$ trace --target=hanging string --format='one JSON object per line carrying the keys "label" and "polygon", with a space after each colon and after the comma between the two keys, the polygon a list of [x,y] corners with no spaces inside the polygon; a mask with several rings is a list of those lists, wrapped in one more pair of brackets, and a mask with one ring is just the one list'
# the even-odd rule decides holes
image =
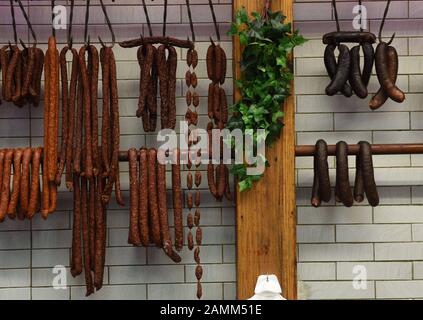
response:
{"label": "hanging string", "polygon": [[[17,1],[21,11],[26,21],[28,27],[31,33],[32,37],[34,41],[34,45],[36,45],[37,41],[37,38],[32,26],[30,22],[29,18],[21,1],[22,0],[14,0]],[[21,39],[19,39],[23,47],[26,47]]]}
{"label": "hanging string", "polygon": [[360,32],[364,31],[363,30],[362,25],[362,0],[358,0],[359,7],[360,21],[359,19],[360,27]]}
{"label": "hanging string", "polygon": [[332,0],[332,4],[334,11],[335,18],[337,31],[338,33],[340,30],[340,26],[339,22],[337,9],[336,4],[336,0]]}
{"label": "hanging string", "polygon": [[89,16],[90,4],[90,0],[87,0],[86,5],[85,23],[84,34],[84,41],[86,45],[89,44],[90,41],[88,33]]}
{"label": "hanging string", "polygon": [[74,5],[74,0],[71,0],[71,6],[70,17],[68,33],[67,38],[67,44],[69,49],[71,49],[73,44],[72,29],[73,23]]}
{"label": "hanging string", "polygon": [[[382,33],[384,26],[387,15],[388,14],[391,1],[392,0],[388,0],[385,9],[382,21],[380,27],[378,36],[379,42],[382,42]],[[394,33],[391,38],[388,44],[392,43],[393,40],[395,36],[395,33]]]}
{"label": "hanging string", "polygon": [[[111,33],[112,41],[111,47],[113,47],[115,44],[115,34],[109,17],[105,6],[103,2],[103,0],[100,0],[101,7],[107,23],[110,33]],[[106,47],[105,43],[102,40],[100,36],[98,37],[99,41],[103,47]]]}
{"label": "hanging string", "polygon": [[51,3],[52,17],[51,15],[52,19],[52,34],[55,38],[56,34],[56,31],[54,27],[54,16],[55,18],[54,14],[54,10],[53,10],[55,6],[55,0],[52,0]]}
{"label": "hanging string", "polygon": [[188,15],[190,26],[192,38],[192,41],[195,42],[195,35],[193,23],[192,18],[191,10],[189,0],[186,0],[186,3]]}
{"label": "hanging string", "polygon": [[13,0],[10,0],[10,6],[11,10],[12,22],[14,37],[14,42],[16,46],[18,42],[17,35],[16,22],[15,17],[15,13],[14,9]]}
{"label": "hanging string", "polygon": [[163,25],[163,30],[162,34],[164,38],[166,34],[166,29],[167,13],[167,9],[168,1],[166,0],[164,2],[164,8]]}
{"label": "hanging string", "polygon": [[212,0],[209,0],[209,6],[211,11],[212,17],[213,22],[216,34],[216,36],[219,43],[221,40],[219,26],[218,26],[216,17],[214,7]]}
{"label": "hanging string", "polygon": [[151,24],[149,16],[147,7],[145,1],[146,0],[142,0],[143,8],[146,18],[147,25],[149,30],[149,36],[152,37],[153,35]]}

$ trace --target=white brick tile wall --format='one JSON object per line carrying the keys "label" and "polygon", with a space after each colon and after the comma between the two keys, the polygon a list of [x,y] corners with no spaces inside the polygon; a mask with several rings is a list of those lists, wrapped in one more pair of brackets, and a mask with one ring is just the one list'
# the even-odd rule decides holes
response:
{"label": "white brick tile wall", "polygon": [[[376,177],[382,205],[373,209],[364,203],[349,209],[334,205],[333,201],[319,209],[309,207],[312,160],[297,158],[298,248],[298,280],[303,280],[307,298],[323,299],[376,298],[423,298],[423,232],[420,206],[423,202],[423,155],[375,156]],[[295,25],[310,41],[295,51],[295,74],[297,144],[314,144],[317,138],[324,138],[329,144],[344,140],[350,143],[366,140],[375,143],[421,143],[423,139],[422,123],[423,43],[423,5],[418,1],[393,1],[384,35],[397,31],[394,43],[400,56],[400,72],[398,83],[407,93],[407,99],[402,105],[389,101],[378,112],[370,112],[367,106],[369,98],[364,99],[324,96],[324,90],[329,78],[324,73],[322,34],[334,30],[335,25],[329,0],[296,0],[294,8]],[[37,217],[33,222],[8,221],[0,225],[0,299],[85,299],[84,276],[73,279],[67,269],[68,289],[52,290],[52,267],[56,264],[68,266],[70,257],[72,195],[61,187],[59,211],[46,222]],[[128,209],[111,204],[108,217],[108,245],[104,288],[90,299],[194,299],[196,290],[193,275],[193,258],[191,252],[183,249],[183,264],[175,265],[157,248],[133,248],[127,245]],[[233,205],[227,202],[216,203],[207,191],[206,179],[202,180],[202,219],[204,240],[201,255],[205,270],[203,289],[205,299],[232,299],[236,296],[235,275],[235,223]],[[118,70],[122,133],[121,148],[155,146],[154,136],[144,134],[139,120],[132,115],[139,94],[135,59],[136,49],[123,49],[116,46],[115,51],[118,62]],[[0,134],[6,147],[36,145],[42,144],[42,109],[17,108],[5,103],[0,114]],[[106,0],[118,40],[126,39],[147,31],[144,14],[138,0],[123,0],[114,4]],[[200,77],[198,91],[201,95],[200,124],[204,127],[207,121],[205,102],[207,84],[204,59],[209,35],[214,33],[206,0],[193,0],[200,61],[197,72]],[[169,34],[184,38],[190,32],[183,0],[171,0],[169,4]],[[29,13],[43,48],[49,35],[49,1],[39,1],[31,5]],[[214,1],[224,46],[229,58],[232,50],[230,39],[226,35],[231,13],[231,0]],[[98,33],[110,40],[98,2],[93,0],[90,30],[93,40]],[[370,31],[377,32],[386,1],[364,1],[368,11]],[[355,290],[352,285],[351,267],[356,264],[366,266],[368,280],[366,290]],[[8,3],[0,3],[2,17],[0,42],[5,43],[12,38]],[[352,7],[357,2],[346,0],[338,3],[342,29],[351,29]],[[177,102],[179,118],[184,115],[184,62],[178,64]],[[154,33],[161,32],[163,1],[157,0],[149,6]],[[75,44],[80,43],[83,35],[83,1],[77,1],[74,31]],[[18,31],[26,40],[29,35],[22,16],[17,9]],[[368,88],[372,94],[379,88],[374,75]],[[232,96],[232,82],[229,78],[225,84],[230,100]],[[62,43],[67,39],[64,31],[58,31],[58,38]],[[128,178],[126,172],[122,177],[122,186],[127,189]],[[334,159],[330,158],[331,177],[334,177]],[[232,61],[228,61],[228,76],[232,77]],[[350,159],[351,177],[354,176],[354,161]],[[10,129],[10,119],[20,130]],[[122,170],[127,171],[127,166],[122,163]],[[178,50],[180,58],[185,53]],[[66,4],[65,0],[56,3]]]}

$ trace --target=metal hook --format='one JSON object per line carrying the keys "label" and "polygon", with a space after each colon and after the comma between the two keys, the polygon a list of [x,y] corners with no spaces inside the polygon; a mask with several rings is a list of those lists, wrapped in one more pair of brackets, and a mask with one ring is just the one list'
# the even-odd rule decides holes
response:
{"label": "metal hook", "polygon": [[[33,46],[35,47],[37,44],[37,38],[35,33],[28,16],[25,10],[21,1],[22,0],[14,0],[19,3],[18,4],[25,19],[29,29],[31,33],[31,35],[34,41]],[[23,47],[26,48],[26,47],[22,39],[19,39],[20,42]]]}
{"label": "metal hook", "polygon": [[16,46],[18,42],[17,36],[16,23],[15,17],[15,13],[14,9],[13,0],[10,0],[10,6],[12,19],[12,23],[14,35],[14,40]]}
{"label": "metal hook", "polygon": [[[221,39],[220,36],[220,31],[218,26],[216,17],[212,0],[209,0],[209,6],[211,11],[213,22],[215,29],[217,39],[220,44]],[[210,38],[211,42],[214,43],[211,37]]]}
{"label": "metal hook", "polygon": [[52,34],[55,38],[56,34],[56,30],[54,26],[54,14],[55,0],[52,0],[51,3],[51,8],[52,14],[51,12],[52,26]]}
{"label": "metal hook", "polygon": [[88,34],[89,15],[90,4],[90,0],[87,0],[86,5],[85,23],[84,32],[84,41],[85,45],[89,45],[90,43],[90,36]]}
{"label": "metal hook", "polygon": [[[384,26],[385,22],[389,9],[391,1],[392,0],[388,0],[385,9],[382,21],[380,27],[378,36],[379,42],[382,42],[382,33]],[[392,42],[395,36],[395,32],[391,37],[391,41],[390,39],[389,43],[393,43]]]}
{"label": "metal hook", "polygon": [[[112,37],[112,42],[111,46],[112,48],[115,44],[115,34],[110,20],[105,6],[103,2],[103,0],[100,0],[101,7],[105,17],[106,21],[107,24]],[[103,47],[106,47],[106,45],[102,40],[100,36],[98,36],[99,41]]]}
{"label": "metal hook", "polygon": [[146,18],[147,25],[149,30],[149,34],[151,38],[153,35],[151,24],[149,16],[147,7],[145,1],[146,0],[142,0],[143,7]]}
{"label": "metal hook", "polygon": [[71,7],[70,16],[69,27],[67,37],[67,45],[69,49],[72,49],[73,43],[72,30],[73,24],[74,6],[74,0],[71,0]]}
{"label": "metal hook", "polygon": [[186,0],[187,11],[189,20],[190,26],[192,37],[192,41],[195,42],[195,35],[193,23],[191,11],[190,4],[189,0]]}

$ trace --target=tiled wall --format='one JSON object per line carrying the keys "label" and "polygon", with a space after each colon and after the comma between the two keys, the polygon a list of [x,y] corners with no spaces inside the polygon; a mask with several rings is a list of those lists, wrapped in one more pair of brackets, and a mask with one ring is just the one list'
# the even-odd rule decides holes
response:
{"label": "tiled wall", "polygon": [[[72,195],[61,186],[58,211],[43,222],[38,215],[32,222],[11,221],[7,220],[0,225],[0,299],[83,299],[85,292],[83,275],[73,279],[68,271],[68,287],[64,290],[54,290],[51,286],[54,276],[52,269],[54,265],[65,265],[69,270],[69,262],[71,239],[71,223]],[[128,207],[121,208],[113,203],[108,211],[108,242],[104,288],[91,298],[132,299],[194,299],[196,290],[194,268],[195,263],[191,251],[182,250],[183,262],[178,265],[171,263],[161,250],[154,248],[134,248],[127,245]],[[235,233],[233,204],[226,201],[218,203],[209,195],[205,175],[203,170],[202,195],[202,205],[203,245],[201,251],[201,260],[204,267],[203,288],[205,299],[230,299],[235,297]],[[114,51],[117,59],[120,102],[121,149],[126,150],[131,147],[155,146],[155,135],[143,133],[141,121],[134,116],[137,104],[139,68],[136,59],[136,49],[123,49],[116,45]],[[4,102],[0,109],[0,127],[1,147],[41,145],[42,141],[42,105],[38,109],[26,107],[21,109]],[[205,53],[209,43],[208,39],[214,32],[207,0],[191,0],[200,62],[196,71],[199,78],[198,91],[201,95],[200,126],[205,127],[207,120],[205,99],[208,82],[205,67]],[[118,41],[136,37],[141,33],[148,34],[140,0],[105,0]],[[50,31],[50,1],[31,0],[29,7],[29,16],[39,39],[40,47],[45,48]],[[169,0],[167,29],[169,34],[183,38],[190,34],[184,0]],[[224,48],[231,58],[231,44],[226,34],[231,16],[231,1],[214,1]],[[98,0],[91,0],[90,32],[92,41],[96,41],[98,33],[107,41],[111,41]],[[0,4],[0,43],[4,44],[13,39],[9,1],[2,0]],[[184,95],[185,88],[183,80],[187,65],[181,60],[178,65],[177,100],[177,117],[182,120],[186,109]],[[84,1],[76,0],[74,34],[75,47],[80,47],[83,37]],[[147,1],[155,35],[161,33],[163,6],[163,0]],[[29,36],[22,14],[16,7],[19,37],[27,41]],[[125,198],[128,204],[128,164],[121,164],[122,173],[121,177]],[[225,85],[230,99],[232,99],[231,61],[229,61],[229,74]],[[66,39],[66,30],[57,30],[57,36],[61,49]],[[56,0],[56,5],[67,5],[66,0]],[[185,51],[178,50],[178,57],[185,58]],[[29,1],[22,1],[27,9]],[[170,175],[168,175],[168,187],[170,187]]]}
{"label": "tiled wall", "polygon": [[[423,189],[420,185],[423,178],[423,156],[398,155],[394,156],[375,156],[376,176],[382,204],[376,209],[361,204],[348,209],[332,204],[316,209],[309,207],[312,159],[297,159],[298,195],[298,266],[301,298],[423,298]],[[330,1],[295,0],[294,11],[296,26],[310,41],[295,52],[297,118],[297,144],[314,144],[316,137],[323,138],[329,143],[345,140],[350,143],[366,140],[375,143],[423,142],[422,124],[423,102],[423,1],[393,1],[384,34],[398,33],[394,43],[400,55],[400,72],[398,83],[407,93],[407,100],[401,105],[389,102],[379,111],[371,112],[367,106],[368,100],[324,96],[324,89],[328,81],[322,59],[321,34],[335,29]],[[73,279],[68,272],[68,289],[52,290],[51,283],[53,278],[52,267],[58,265],[69,266],[71,235],[71,194],[61,188],[59,211],[44,222],[37,217],[31,222],[7,221],[0,225],[0,299],[41,299],[45,298],[84,299],[83,276]],[[112,204],[108,217],[108,245],[104,288],[92,298],[162,299],[195,298],[194,262],[191,253],[183,251],[183,264],[174,265],[157,249],[132,248],[126,245],[128,210]],[[232,203],[217,203],[208,195],[206,179],[202,179],[204,242],[201,256],[204,267],[204,298],[230,299],[235,297],[235,242],[234,211]],[[134,58],[136,49],[122,49],[116,45],[121,113],[122,149],[154,145],[154,135],[143,133],[140,120],[133,116],[137,104],[138,86],[138,67]],[[0,125],[1,147],[39,145],[42,141],[42,108],[20,108],[4,103],[0,109]],[[147,32],[140,0],[105,0],[118,40],[132,38]],[[207,84],[204,60],[208,37],[214,33],[206,0],[191,0],[200,59],[197,73],[200,77],[199,90],[202,97],[200,125],[205,126],[207,120],[205,102]],[[44,48],[50,31],[50,1],[33,0],[29,7],[29,15],[39,38],[40,46]],[[168,17],[168,33],[185,38],[189,33],[187,15],[183,0],[169,0]],[[231,0],[214,1],[227,55],[231,58],[231,42],[225,35],[231,15]],[[92,0],[90,31],[93,41],[99,33],[105,40],[110,40],[98,0]],[[13,38],[8,1],[0,1],[0,42],[5,43]],[[367,8],[371,31],[377,32],[386,1],[362,1]],[[76,0],[74,35],[76,46],[81,44],[83,32],[84,1]],[[352,285],[354,265],[363,265],[368,270],[367,290],[355,290]],[[163,0],[148,2],[155,35],[161,32]],[[182,118],[185,110],[183,77],[185,70],[184,61],[178,63],[178,116]],[[353,1],[338,1],[342,28],[351,29],[351,22]],[[18,33],[24,39],[28,39],[28,32],[21,14],[17,9]],[[122,164],[123,189],[128,190],[127,165]],[[379,86],[373,75],[369,90],[374,93]],[[66,39],[66,32],[58,29],[57,36],[62,44]],[[330,158],[331,176],[334,182],[334,159]],[[232,93],[232,82],[229,78],[225,85],[228,92]],[[67,5],[65,0],[57,0],[56,4]],[[354,159],[350,158],[350,167],[354,167]],[[27,9],[29,2],[22,1]]]}
{"label": "tiled wall", "polygon": [[[335,205],[333,201],[319,209],[310,208],[310,188],[312,181],[312,158],[297,158],[298,200],[298,269],[303,297],[320,299],[335,298],[423,298],[423,187],[423,155],[374,156],[375,175],[381,199],[380,207],[374,208],[364,205],[356,205],[350,209]],[[332,144],[342,139],[352,144],[364,139],[373,143],[421,143],[423,139],[423,37],[423,1],[393,1],[383,35],[389,38],[394,31],[397,35],[393,44],[400,54],[398,85],[407,92],[407,99],[402,105],[388,101],[379,111],[373,112],[368,108],[368,99],[362,100],[355,98],[348,99],[341,96],[328,97],[323,94],[328,81],[322,58],[324,49],[320,39],[324,33],[336,30],[330,1],[296,0],[294,10],[296,26],[311,41],[295,52],[296,77],[295,82],[297,109],[296,123],[297,133],[297,144],[314,144],[319,137]],[[377,34],[386,1],[362,1],[367,8],[370,30]],[[342,30],[352,30],[352,8],[358,1],[343,1],[337,0]],[[352,284],[354,265],[363,265],[367,270],[367,290],[355,290]],[[376,76],[372,76],[369,88],[373,94],[379,87]],[[353,182],[355,159],[350,158],[350,178]],[[334,159],[330,158],[332,184],[334,184]]]}

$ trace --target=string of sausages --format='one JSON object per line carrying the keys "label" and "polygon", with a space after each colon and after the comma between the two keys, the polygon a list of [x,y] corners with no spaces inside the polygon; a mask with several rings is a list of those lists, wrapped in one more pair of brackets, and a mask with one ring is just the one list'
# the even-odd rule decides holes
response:
{"label": "string of sausages", "polygon": [[[227,60],[226,55],[222,47],[218,44],[212,42],[208,48],[206,57],[207,69],[207,74],[211,82],[208,89],[208,116],[210,120],[207,126],[207,130],[209,137],[209,151],[211,156],[213,141],[213,128],[221,130],[226,126],[228,119],[228,105],[225,90],[222,86],[225,81],[227,65]],[[215,171],[214,164],[210,161],[207,167],[207,174],[209,190],[214,197],[220,202],[224,195],[228,200],[232,200],[229,181],[229,170],[226,165],[222,163],[218,164]],[[220,138],[220,155],[222,155],[223,150],[223,138]]]}
{"label": "string of sausages", "polygon": [[[336,174],[335,197],[337,202],[341,202],[345,207],[352,207],[354,200],[360,204],[364,199],[364,194],[366,194],[369,204],[374,207],[379,205],[379,197],[375,181],[374,176],[371,148],[369,143],[364,141],[359,142],[359,152],[356,158],[356,174],[355,179],[354,192],[352,193],[349,179],[348,152],[348,146],[345,141],[341,141],[336,144]],[[327,145],[325,141],[321,139],[316,142],[314,161],[314,174],[311,201],[312,206],[316,207],[320,207],[322,201],[328,203],[331,199],[331,188],[329,174],[329,168],[327,158]]]}
{"label": "string of sausages", "polygon": [[[141,148],[140,150],[132,148],[128,150],[130,186],[130,215],[128,239],[128,243],[134,246],[141,246],[148,247],[150,243],[158,247],[163,249],[164,253],[173,261],[178,263],[181,262],[181,258],[177,252],[173,250],[173,246],[170,233],[168,212],[167,205],[166,180],[166,165],[164,162],[164,155],[161,150]],[[177,237],[177,231],[175,231],[175,240]],[[179,200],[174,198],[174,202]]]}
{"label": "string of sausages", "polygon": [[11,102],[17,106],[22,107],[27,104],[31,104],[36,107],[39,106],[41,94],[41,82],[44,59],[44,55],[43,51],[35,46],[26,47],[22,50],[16,45],[5,45],[0,50],[0,67],[2,74],[2,82],[3,86],[1,91],[2,97],[4,101]]}
{"label": "string of sausages", "polygon": [[15,219],[16,217],[20,220],[28,219],[32,219],[36,213],[40,211],[40,170],[42,153],[42,147],[32,148],[0,149],[0,222],[4,221],[6,216],[11,219]]}
{"label": "string of sausages", "polygon": [[[200,248],[202,241],[202,230],[200,226],[200,221],[201,213],[200,209],[201,199],[201,194],[199,189],[202,177],[199,168],[201,161],[201,151],[194,148],[191,152],[191,147],[199,142],[199,138],[196,129],[198,122],[198,114],[197,110],[199,106],[199,96],[196,90],[198,83],[197,76],[195,70],[198,64],[198,52],[194,49],[187,49],[186,60],[189,69],[188,69],[185,75],[185,80],[187,88],[186,97],[187,109],[185,117],[188,127],[188,161],[187,166],[188,170],[187,177],[187,204],[188,210],[187,223],[189,230],[187,238],[189,251],[194,249],[194,259],[197,265],[195,270],[195,274],[197,281],[197,291],[196,295],[199,300],[202,296],[202,286],[200,281],[202,277],[203,271],[200,258]],[[195,166],[194,178],[191,170],[193,163]],[[193,228],[195,227],[195,242],[194,244]],[[195,206],[195,214],[191,213]],[[195,184],[195,193],[193,190]]]}

